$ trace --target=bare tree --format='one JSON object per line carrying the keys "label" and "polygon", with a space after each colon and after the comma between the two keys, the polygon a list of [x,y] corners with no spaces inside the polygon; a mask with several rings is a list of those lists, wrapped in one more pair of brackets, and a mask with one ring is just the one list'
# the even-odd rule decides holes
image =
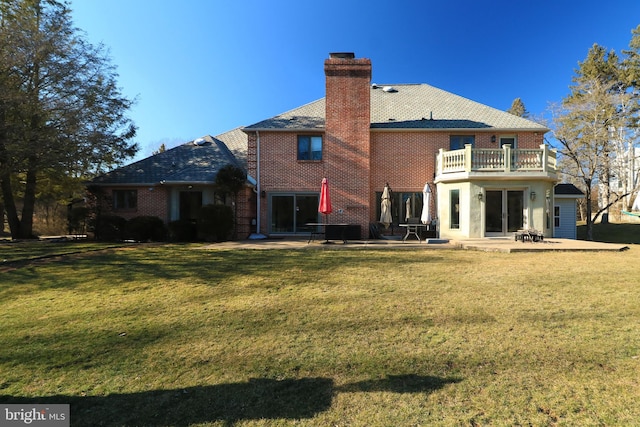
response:
{"label": "bare tree", "polygon": [[593,237],[592,228],[593,221],[606,209],[600,209],[593,217],[591,201],[594,187],[602,177],[606,176],[609,166],[610,154],[612,150],[609,133],[615,114],[612,96],[599,80],[595,80],[581,82],[572,88],[572,94],[563,100],[562,105],[555,110],[554,115],[555,128],[554,133],[555,139],[560,143],[559,152],[562,158],[563,172],[568,175],[573,177],[586,194],[586,208],[587,238],[591,241]]}

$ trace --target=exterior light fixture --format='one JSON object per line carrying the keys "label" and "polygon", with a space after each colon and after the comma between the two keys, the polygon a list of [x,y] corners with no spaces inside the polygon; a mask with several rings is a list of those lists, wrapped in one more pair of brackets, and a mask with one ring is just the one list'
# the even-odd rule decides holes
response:
{"label": "exterior light fixture", "polygon": [[481,190],[477,195],[479,201],[482,201],[483,199],[483,194]]}
{"label": "exterior light fixture", "polygon": [[536,194],[535,191],[531,191],[530,194],[530,198],[533,202],[536,198]]}
{"label": "exterior light fixture", "polygon": [[496,137],[497,136],[493,135],[491,137],[491,142],[494,143],[496,142]]}

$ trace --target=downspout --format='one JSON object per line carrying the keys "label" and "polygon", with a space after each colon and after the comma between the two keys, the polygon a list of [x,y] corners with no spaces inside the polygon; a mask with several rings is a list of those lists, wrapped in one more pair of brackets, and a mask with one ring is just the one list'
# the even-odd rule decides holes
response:
{"label": "downspout", "polygon": [[249,238],[257,240],[266,238],[266,236],[261,233],[261,188],[260,165],[260,138],[259,131],[256,131],[256,186],[256,233],[250,235]]}
{"label": "downspout", "polygon": [[257,159],[256,168],[256,174],[257,200],[256,207],[257,205],[256,228],[256,234],[259,235],[261,234],[261,188],[260,165],[260,138],[259,131],[256,131],[256,155]]}

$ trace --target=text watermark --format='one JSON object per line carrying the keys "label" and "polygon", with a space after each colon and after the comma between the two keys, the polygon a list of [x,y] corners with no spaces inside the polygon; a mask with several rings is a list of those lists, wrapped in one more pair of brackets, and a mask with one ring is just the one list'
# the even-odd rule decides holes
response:
{"label": "text watermark", "polygon": [[69,427],[70,423],[70,404],[0,404],[0,427],[11,426],[26,426],[49,427]]}

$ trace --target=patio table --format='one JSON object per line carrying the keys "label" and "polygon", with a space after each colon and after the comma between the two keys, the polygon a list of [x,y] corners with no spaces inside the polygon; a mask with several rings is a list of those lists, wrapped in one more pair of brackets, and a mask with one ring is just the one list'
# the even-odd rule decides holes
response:
{"label": "patio table", "polygon": [[406,232],[405,236],[403,238],[403,242],[406,242],[406,240],[410,235],[414,235],[418,240],[419,242],[422,241],[419,234],[422,228],[426,229],[427,225],[426,224],[418,223],[407,223],[405,224],[397,224],[401,227],[405,227],[407,229]]}

